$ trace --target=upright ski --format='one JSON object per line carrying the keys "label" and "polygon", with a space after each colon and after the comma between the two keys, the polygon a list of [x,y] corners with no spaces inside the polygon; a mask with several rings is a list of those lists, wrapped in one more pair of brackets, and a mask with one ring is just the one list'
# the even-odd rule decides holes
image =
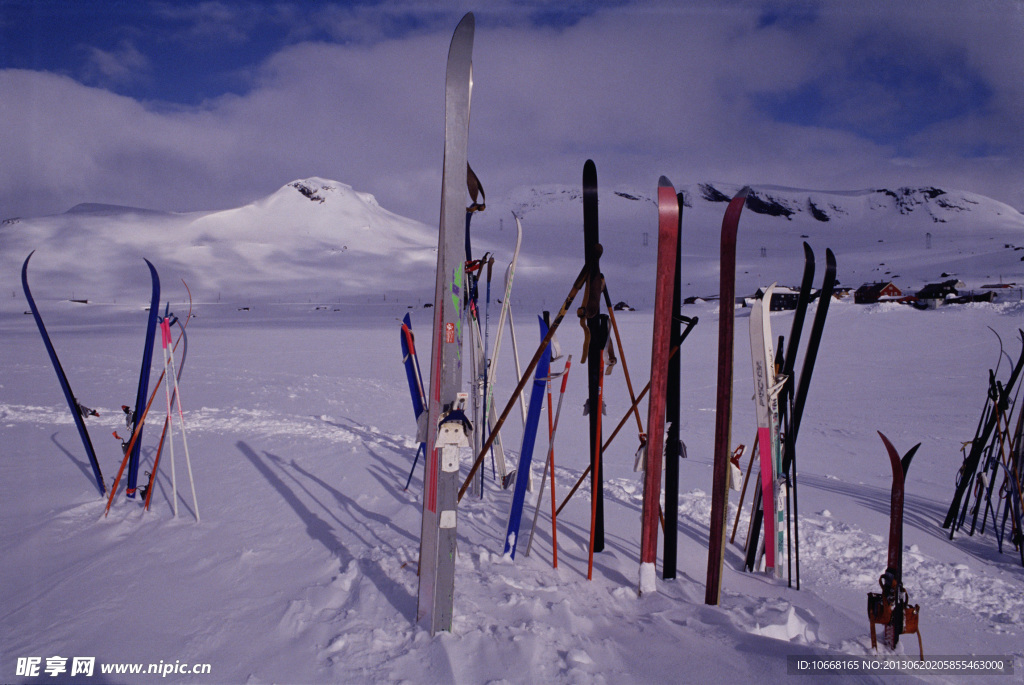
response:
{"label": "upright ski", "polygon": [[[135,403],[133,408],[124,406],[126,425],[129,435],[138,434],[130,453],[126,490],[126,497],[134,498],[136,493],[139,465],[142,443],[142,427],[139,418],[147,399],[160,300],[160,283],[158,274],[153,264],[145,259],[150,272],[152,287],[152,293],[143,354]],[[122,442],[122,448],[127,450],[127,442]]]}
{"label": "upright ski", "polygon": [[[520,474],[529,473],[544,399],[548,382],[551,347],[549,343],[545,347],[540,361],[537,365],[529,403],[527,421],[524,431],[518,470]],[[503,554],[514,559],[518,542],[528,480],[526,477],[516,478],[508,523]],[[548,327],[540,317],[540,333],[542,342],[547,335]]]}
{"label": "upright ski", "polygon": [[716,400],[716,421],[708,565],[705,602],[711,606],[719,603],[725,546],[730,457],[734,329],[736,249],[736,241],[739,219],[750,189],[745,186],[730,202],[724,216],[721,233],[720,266],[720,287],[718,365]]}
{"label": "upright ski", "polygon": [[671,329],[673,294],[676,278],[675,267],[679,227],[679,207],[675,189],[666,177],[659,178],[658,192],[659,230],[653,332],[650,393],[647,425],[646,462],[642,512],[639,590],[641,594],[655,591],[655,567],[659,521],[667,387],[668,381],[667,366],[671,345]]}
{"label": "upright ski", "polygon": [[589,159],[584,163],[582,183],[583,193],[584,233],[585,260],[589,274],[579,315],[585,330],[585,347],[582,355],[588,366],[588,392],[587,409],[590,425],[590,449],[591,475],[595,480],[592,488],[594,495],[593,552],[602,552],[605,544],[602,469],[597,467],[602,458],[602,439],[599,416],[603,409],[600,398],[600,386],[602,370],[601,358],[607,339],[608,323],[600,318],[600,302],[603,285],[603,276],[600,270],[600,258],[602,251],[599,239],[597,174],[595,162]]}
{"label": "upright ski", "polygon": [[88,409],[79,403],[72,390],[44,324],[29,286],[27,272],[29,261],[34,253],[34,250],[24,261],[22,271],[22,283],[24,292],[39,331],[74,420],[91,466],[95,480],[102,496],[107,493],[104,481],[94,448],[84,421],[85,415],[96,415],[93,411]]}
{"label": "upright ski", "polygon": [[904,633],[917,633],[923,661],[923,647],[918,627],[919,605],[910,606],[908,594],[902,584],[903,512],[905,476],[910,463],[920,444],[916,445],[901,459],[893,445],[886,436],[879,432],[888,454],[893,476],[891,503],[887,568],[879,580],[882,593],[868,593],[868,612],[871,625],[871,646],[877,648],[875,625],[880,624],[884,625],[884,644],[892,650],[898,644],[899,636]]}
{"label": "upright ski", "polygon": [[419,445],[404,489],[408,489],[419,458],[425,450],[426,414],[426,391],[423,383],[421,370],[411,327],[411,316],[407,313],[404,317],[400,329],[400,341],[403,363],[406,372],[417,429],[416,434]]}
{"label": "upright ski", "polygon": [[456,28],[450,46],[446,75],[445,116],[445,145],[436,283],[427,430],[417,621],[425,621],[431,633],[451,629],[453,611],[457,500],[460,447],[469,446],[468,435],[471,428],[458,402],[462,379],[462,309],[464,274],[464,248],[466,211],[468,127],[469,123],[473,40],[475,25],[473,14],[467,13]]}
{"label": "upright ski", "polygon": [[763,297],[755,300],[750,317],[750,342],[754,380],[758,441],[760,458],[761,498],[764,513],[766,571],[776,578],[781,578],[781,566],[778,562],[782,552],[784,512],[782,497],[782,479],[777,398],[779,387],[774,367],[775,363],[769,314],[771,298],[774,288],[774,284],[764,291]]}
{"label": "upright ski", "polygon": [[[664,507],[665,525],[663,549],[663,579],[676,578],[678,538],[679,476],[680,459],[683,455],[680,433],[680,417],[681,352],[671,355],[667,363],[668,385],[666,392],[666,420],[668,424],[665,453],[665,503]],[[672,311],[670,330],[671,348],[678,349],[682,341],[682,324],[684,320],[682,312],[681,275],[682,222],[684,199],[683,193],[677,193],[678,217]]]}

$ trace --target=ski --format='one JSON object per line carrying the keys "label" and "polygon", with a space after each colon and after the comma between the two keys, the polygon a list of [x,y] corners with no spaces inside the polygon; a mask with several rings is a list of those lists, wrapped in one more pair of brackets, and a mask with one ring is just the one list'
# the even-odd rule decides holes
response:
{"label": "ski", "polygon": [[[671,355],[667,363],[668,385],[666,392],[666,421],[668,425],[665,454],[665,503],[664,507],[665,525],[663,549],[663,579],[676,578],[678,538],[679,480],[679,467],[683,452],[680,430],[680,415],[681,354]],[[678,216],[672,310],[670,329],[671,346],[674,350],[681,345],[683,322],[681,284],[682,227],[684,200],[683,193],[677,193]]]}
{"label": "ski", "polygon": [[781,566],[778,562],[782,552],[784,512],[782,505],[782,476],[779,443],[778,408],[777,397],[780,386],[775,371],[775,356],[773,351],[769,311],[774,284],[763,291],[763,296],[754,301],[750,317],[750,343],[754,380],[757,427],[757,438],[760,460],[761,500],[763,512],[772,512],[764,517],[765,550],[766,572],[777,578],[781,578]]}
{"label": "ski", "polygon": [[410,314],[406,313],[403,319],[400,329],[400,340],[403,362],[407,377],[415,419],[420,424],[420,416],[426,407],[426,395],[423,383],[422,374],[415,346]]}
{"label": "ski", "polygon": [[[779,413],[779,425],[787,438],[783,445],[783,462],[788,464],[786,456],[795,445],[788,440],[791,430],[789,407],[793,397],[796,378],[794,373],[796,358],[802,336],[803,326],[810,300],[815,266],[815,260],[813,251],[808,243],[804,241],[803,246],[805,259],[798,300],[793,319],[783,361],[781,374],[783,383],[778,399]],[[763,514],[761,507],[761,491],[756,490],[749,529],[744,569],[753,571],[757,563],[757,550]],[[788,476],[789,471],[785,469],[784,476]],[[786,539],[790,539],[788,531]]]}
{"label": "ski", "polygon": [[920,443],[914,446],[902,459],[886,436],[879,431],[879,435],[888,453],[893,479],[891,491],[889,535],[887,567],[879,580],[881,593],[868,592],[868,611],[871,628],[871,646],[877,650],[876,625],[884,625],[884,645],[893,650],[898,643],[900,635],[906,633],[917,633],[923,661],[923,647],[918,629],[919,605],[910,606],[908,594],[902,583],[902,567],[904,488],[906,473]]}
{"label": "ski", "polygon": [[408,489],[420,456],[425,450],[426,410],[426,392],[423,384],[422,375],[411,326],[411,316],[406,312],[400,327],[400,341],[403,363],[406,373],[417,428],[416,432],[418,447],[404,490]]}
{"label": "ski", "polygon": [[787,491],[792,493],[793,513],[793,557],[797,589],[800,589],[799,572],[799,532],[798,497],[796,459],[796,442],[813,372],[823,333],[829,307],[837,280],[836,275],[837,266],[835,256],[831,249],[826,248],[826,268],[802,366],[799,381],[795,391],[787,420],[786,443],[782,463],[782,472],[791,479]]}
{"label": "ski", "polygon": [[583,301],[578,313],[585,331],[585,340],[582,361],[586,361],[588,366],[588,389],[587,412],[589,416],[591,474],[595,481],[592,488],[595,499],[593,505],[594,511],[593,552],[603,552],[605,542],[604,529],[603,484],[599,463],[602,458],[600,424],[599,417],[603,409],[599,401],[601,376],[603,372],[602,356],[607,337],[598,334],[598,330],[608,331],[608,324],[601,321],[600,300],[603,287],[603,276],[600,271],[600,258],[602,250],[599,240],[597,173],[595,163],[588,159],[584,165],[582,179],[585,259],[589,274]]}
{"label": "ski", "polygon": [[[145,259],[151,277],[152,293],[146,331],[143,354],[135,403],[133,408],[124,406],[126,425],[130,435],[138,432],[138,436],[130,452],[126,490],[126,497],[135,498],[142,441],[142,424],[137,420],[140,410],[146,401],[148,391],[160,300],[160,282],[156,269],[150,261]],[[122,449],[127,450],[127,443],[122,443]]]}
{"label": "ski", "polygon": [[473,13],[467,13],[455,29],[448,54],[445,93],[445,135],[441,209],[435,292],[430,384],[427,406],[427,431],[417,605],[417,621],[425,622],[433,636],[438,630],[450,630],[453,616],[457,492],[460,448],[468,445],[469,425],[458,398],[462,382],[462,322],[466,207],[468,130],[472,81],[472,51],[475,23]]}
{"label": "ski", "polygon": [[[593,564],[594,554],[603,550],[597,548],[599,525],[599,491],[602,481],[602,458],[603,447],[599,442],[592,457],[593,469],[591,473],[591,521],[589,543],[587,580],[593,580]],[[603,411],[597,408],[603,408],[604,380],[604,346],[607,342],[609,334],[608,316],[597,316],[596,324],[591,333],[591,340],[596,339],[602,343],[597,348],[597,378],[598,382],[596,402],[589,405],[592,409],[591,414],[596,414],[596,429],[594,433],[600,438],[602,431],[602,421]],[[600,530],[603,537],[603,523]]]}
{"label": "ski", "polygon": [[[544,399],[546,393],[549,371],[551,347],[549,343],[544,349],[540,362],[537,364],[529,402],[527,421],[523,435],[523,440],[517,469],[519,473],[529,473]],[[515,558],[526,494],[528,478],[517,478],[515,482],[503,554],[511,559]],[[547,336],[548,328],[543,319],[539,317],[541,341]]]}
{"label": "ski", "polygon": [[[1010,390],[1015,387],[1024,365],[1024,347],[1021,352],[1006,384],[1001,384],[996,380],[994,372],[990,371],[989,391],[984,411],[970,449],[958,473],[954,496],[942,525],[950,530],[949,539],[953,539],[955,531],[960,527],[967,510],[967,502],[963,498],[968,494],[987,446],[1001,416],[1008,408]],[[1021,340],[1024,344],[1024,330],[1019,330]]]}
{"label": "ski", "polygon": [[92,411],[87,409],[78,401],[73,392],[42,319],[28,283],[28,266],[34,250],[26,258],[23,264],[21,277],[24,292],[34,319],[41,335],[50,360],[53,366],[77,428],[101,495],[106,495],[106,488],[97,457],[84,420],[85,415],[96,415]]}
{"label": "ski", "polygon": [[646,462],[643,496],[641,534],[641,554],[639,576],[639,593],[654,592],[660,506],[663,450],[665,442],[666,395],[668,384],[668,360],[671,347],[673,292],[676,281],[676,264],[679,227],[679,205],[674,187],[665,176],[660,176],[658,188],[659,221],[651,369],[651,387],[649,397],[647,425]]}
{"label": "ski", "polygon": [[736,240],[740,216],[750,189],[745,186],[730,202],[724,215],[721,233],[720,264],[720,291],[716,415],[711,514],[705,603],[711,605],[719,604],[724,559],[729,481],[733,368],[733,356],[735,303]]}
{"label": "ski", "polygon": [[[488,435],[494,430],[495,418],[493,399],[499,355],[501,348],[502,336],[506,320],[511,325],[511,294],[517,262],[521,247],[523,231],[520,219],[513,213],[517,231],[517,236],[512,258],[506,270],[504,289],[504,294],[502,299],[494,346],[487,371],[485,399],[485,414],[488,418]],[[515,477],[515,471],[509,472],[500,443],[500,435],[496,439],[499,448],[494,453],[501,479],[501,489],[507,489]],[[515,361],[518,367],[518,356]]]}
{"label": "ski", "polygon": [[790,421],[790,431],[787,435],[787,450],[783,465],[784,472],[789,470],[795,453],[795,444],[808,394],[810,383],[822,337],[829,307],[836,282],[836,259],[831,249],[826,249],[826,269],[817,305],[799,378],[799,383],[795,391]]}

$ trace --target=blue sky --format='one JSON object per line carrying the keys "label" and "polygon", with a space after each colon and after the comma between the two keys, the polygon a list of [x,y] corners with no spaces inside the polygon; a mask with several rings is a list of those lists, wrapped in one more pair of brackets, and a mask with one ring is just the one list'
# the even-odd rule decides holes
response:
{"label": "blue sky", "polygon": [[1012,0],[797,1],[489,2],[481,9],[462,2],[281,0],[277,2],[0,0],[0,216],[5,217],[59,213],[80,202],[106,202],[180,211],[236,206],[259,197],[296,178],[322,175],[374,194],[385,208],[428,222],[436,222],[441,167],[444,62],[451,31],[465,10],[477,15],[470,157],[490,193],[504,194],[518,185],[578,182],[583,160],[596,160],[603,185],[653,187],[662,173],[682,184],[707,180],[831,189],[923,184],[974,190],[1024,209],[1024,7]]}

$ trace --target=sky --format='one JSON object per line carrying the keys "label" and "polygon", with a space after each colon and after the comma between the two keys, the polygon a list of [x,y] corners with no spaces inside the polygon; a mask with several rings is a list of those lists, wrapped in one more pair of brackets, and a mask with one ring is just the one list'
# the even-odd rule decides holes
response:
{"label": "sky", "polygon": [[85,201],[181,212],[235,207],[261,198],[292,180],[314,176],[332,179],[373,194],[385,209],[436,224],[440,205],[445,62],[452,31],[466,10],[476,15],[469,158],[489,195],[500,198],[519,186],[555,183],[579,186],[585,159],[595,160],[601,187],[654,190],[661,174],[681,185],[708,181],[832,190],[924,185],[975,191],[1024,210],[1024,2],[1009,0],[718,1],[714,0],[498,0],[480,4],[394,0],[339,2],[316,0],[173,2],[169,0],[0,0],[0,219],[57,214]]}

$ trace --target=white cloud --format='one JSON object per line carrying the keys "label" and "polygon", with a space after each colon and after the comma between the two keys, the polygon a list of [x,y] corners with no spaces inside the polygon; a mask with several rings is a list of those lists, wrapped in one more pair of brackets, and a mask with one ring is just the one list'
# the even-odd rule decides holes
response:
{"label": "white cloud", "polygon": [[[1021,14],[963,10],[958,4],[937,2],[895,6],[882,2],[854,12],[829,3],[790,22],[761,23],[756,5],[600,11],[565,28],[477,24],[470,158],[493,199],[519,185],[551,182],[578,183],[584,159],[595,158],[603,185],[653,186],[663,172],[679,184],[708,179],[840,189],[892,183],[944,185],[974,190],[1024,208],[1022,73]],[[208,100],[202,106],[158,109],[47,73],[0,71],[0,141],[5,153],[0,165],[0,216],[61,211],[80,201],[104,201],[180,210],[226,207],[249,201],[295,178],[313,175],[333,178],[372,193],[389,209],[429,222],[437,221],[442,153],[444,63],[451,25],[441,31],[417,30],[404,37],[359,44],[300,43],[279,51],[258,68],[250,92]],[[862,75],[844,66],[866,34],[889,50],[908,49],[907,58],[925,63],[953,54],[992,91],[984,107],[966,107],[951,119],[932,121],[896,147],[863,135],[863,127],[895,107],[906,92],[876,84],[880,91],[869,98]],[[773,118],[757,105],[755,94],[790,92],[827,83],[833,102],[849,103],[849,111],[805,125]],[[915,84],[914,97],[928,97],[929,84]],[[117,76],[116,59],[107,73]]]}

